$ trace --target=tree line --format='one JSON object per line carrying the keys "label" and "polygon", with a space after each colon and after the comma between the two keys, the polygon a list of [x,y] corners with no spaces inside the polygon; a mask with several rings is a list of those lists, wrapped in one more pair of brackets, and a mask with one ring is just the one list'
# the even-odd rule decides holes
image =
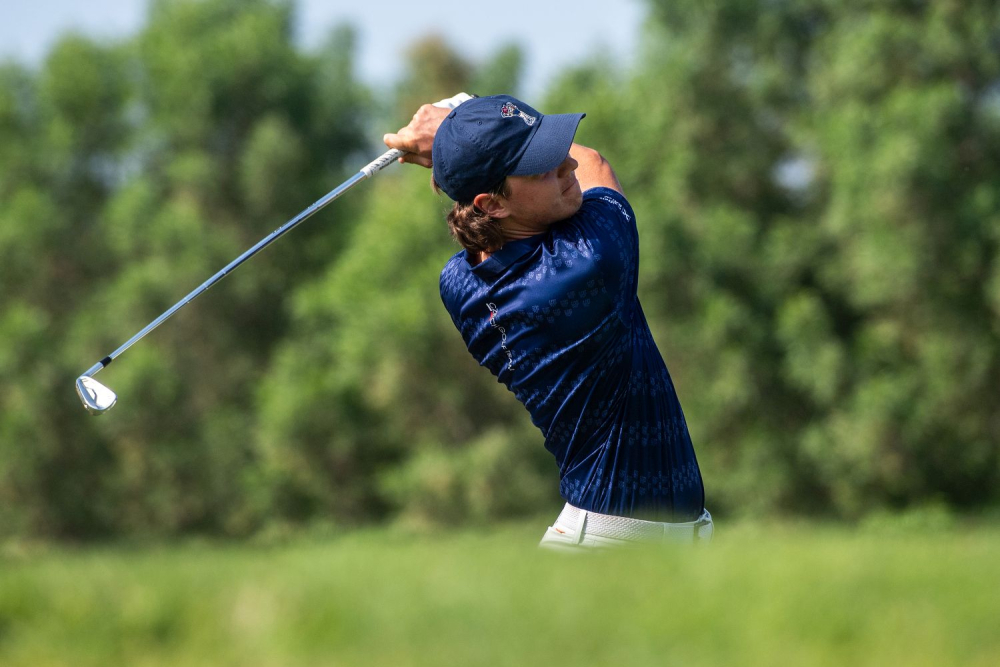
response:
{"label": "tree line", "polygon": [[[269,248],[129,351],[99,378],[120,393],[120,405],[100,420],[86,416],[72,389],[73,379],[233,258],[381,152],[376,137],[405,123],[418,104],[465,90],[481,94],[517,91],[524,54],[513,44],[473,63],[436,37],[416,41],[406,55],[407,71],[390,91],[371,88],[354,73],[354,32],[336,27],[322,48],[306,53],[293,41],[294,5],[270,0],[156,0],[140,33],[117,44],[66,35],[36,69],[11,62],[0,66],[0,535],[75,539],[192,534],[245,536],[272,525],[357,524],[393,520],[429,525],[494,520],[557,509],[557,472],[522,407],[469,357],[439,301],[436,276],[456,247],[442,219],[449,203],[431,191],[425,169],[391,167]],[[1000,10],[991,2],[781,0],[680,3],[652,0],[632,66],[594,58],[566,70],[534,106],[548,113],[586,111],[577,140],[601,150],[615,168],[637,215],[641,241],[640,299],[676,384],[701,461],[710,505],[717,514],[803,513],[854,519],[871,511],[940,503],[962,511],[995,506],[1000,491],[1000,150]]]}

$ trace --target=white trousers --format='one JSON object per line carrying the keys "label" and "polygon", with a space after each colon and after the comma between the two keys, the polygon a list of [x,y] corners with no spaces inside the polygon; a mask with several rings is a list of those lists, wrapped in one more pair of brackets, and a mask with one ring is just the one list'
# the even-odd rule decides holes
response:
{"label": "white trousers", "polygon": [[677,543],[692,544],[711,540],[714,530],[714,525],[710,514],[706,509],[696,521],[681,523],[655,522],[596,513],[580,509],[567,503],[553,525],[547,529],[539,544],[540,548],[556,550],[574,550],[582,548],[601,548],[650,543],[672,544]]}

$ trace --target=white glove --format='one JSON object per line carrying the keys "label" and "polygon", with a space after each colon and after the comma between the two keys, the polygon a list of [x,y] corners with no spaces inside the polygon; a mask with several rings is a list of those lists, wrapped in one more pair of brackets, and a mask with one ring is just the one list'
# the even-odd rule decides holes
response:
{"label": "white glove", "polygon": [[450,98],[444,99],[433,104],[433,106],[442,108],[453,109],[457,107],[464,102],[474,98],[473,96],[463,92],[459,93]]}

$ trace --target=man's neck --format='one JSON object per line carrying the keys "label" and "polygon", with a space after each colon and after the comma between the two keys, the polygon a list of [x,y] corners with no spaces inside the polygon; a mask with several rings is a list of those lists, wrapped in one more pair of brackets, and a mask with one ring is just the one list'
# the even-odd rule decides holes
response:
{"label": "man's neck", "polygon": [[[540,224],[536,223],[531,224],[510,218],[506,218],[503,223],[503,230],[504,242],[518,240],[532,237],[547,231],[551,223]],[[492,253],[485,251],[470,251],[469,254],[472,266],[477,265],[490,257]]]}
{"label": "man's neck", "polygon": [[546,232],[552,223],[533,223],[523,222],[512,218],[508,218],[503,221],[502,225],[504,240],[507,241],[518,240],[531,237]]}

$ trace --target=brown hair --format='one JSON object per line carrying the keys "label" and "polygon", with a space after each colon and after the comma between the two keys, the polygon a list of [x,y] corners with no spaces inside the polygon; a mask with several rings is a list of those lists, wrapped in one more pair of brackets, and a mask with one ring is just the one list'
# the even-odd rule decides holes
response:
{"label": "brown hair", "polygon": [[[504,238],[500,220],[489,216],[471,202],[456,202],[447,216],[448,227],[453,237],[467,250],[471,252],[495,252],[502,247]],[[505,178],[501,183],[487,193],[493,196],[500,197],[510,197],[511,190]],[[436,183],[431,184],[438,190]]]}

